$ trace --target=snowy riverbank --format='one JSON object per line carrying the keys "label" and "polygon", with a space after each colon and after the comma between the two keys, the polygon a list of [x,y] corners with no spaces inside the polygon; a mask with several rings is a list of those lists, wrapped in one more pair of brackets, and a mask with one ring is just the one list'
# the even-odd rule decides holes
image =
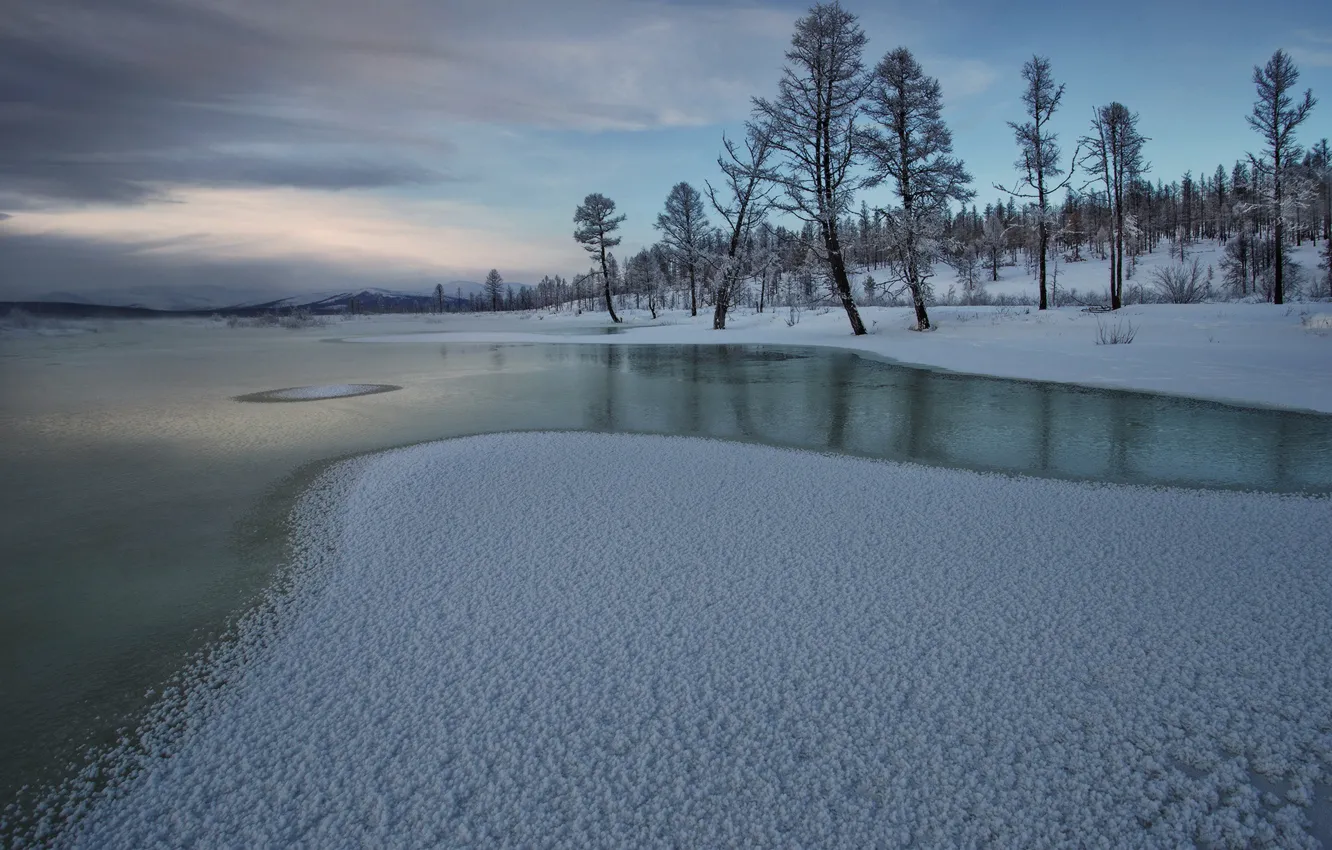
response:
{"label": "snowy riverbank", "polygon": [[680,438],[512,433],[434,443],[343,462],[306,499],[298,522],[304,562],[289,593],[243,628],[239,645],[216,653],[186,698],[166,701],[144,734],[145,759],[124,750],[111,768],[142,771],[94,797],[72,844],[100,848],[191,845],[452,846],[475,844],[574,846],[1161,846],[1306,846],[1329,835],[1330,736],[1332,645],[1325,623],[1332,587],[1323,557],[1332,545],[1323,499],[1121,487],[996,476]]}
{"label": "snowy riverbank", "polygon": [[[1113,314],[1093,314],[1069,307],[1042,312],[1026,307],[933,307],[930,314],[938,329],[925,334],[909,330],[912,321],[910,308],[864,307],[861,314],[872,333],[854,338],[841,307],[802,311],[793,325],[790,312],[756,314],[753,310],[735,310],[725,331],[712,331],[710,314],[664,313],[655,321],[644,311],[627,310],[619,333],[603,333],[610,322],[603,313],[458,314],[434,318],[378,317],[340,322],[326,329],[367,342],[544,342],[634,344],[760,344],[832,346],[854,350],[900,362],[967,373],[1166,393],[1248,405],[1271,406],[1332,413],[1332,304],[1311,303],[1287,305],[1220,303],[1216,304],[1131,306]],[[1131,344],[1098,345],[1100,329],[1118,326],[1137,332]]]}

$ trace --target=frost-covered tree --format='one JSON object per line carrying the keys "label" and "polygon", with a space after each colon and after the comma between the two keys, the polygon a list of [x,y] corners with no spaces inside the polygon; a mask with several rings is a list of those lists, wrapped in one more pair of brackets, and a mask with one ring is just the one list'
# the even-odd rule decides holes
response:
{"label": "frost-covered tree", "polygon": [[607,259],[607,251],[621,242],[620,238],[612,235],[626,218],[623,214],[615,216],[615,202],[600,193],[593,193],[586,196],[583,203],[577,207],[574,216],[576,227],[574,237],[588,253],[599,260],[605,305],[612,321],[617,323],[621,321],[614,309],[611,291],[612,278]]}
{"label": "frost-covered tree", "polygon": [[1007,229],[1000,214],[996,212],[991,212],[985,217],[980,238],[980,244],[986,266],[990,271],[992,281],[999,281],[999,269],[1007,243]]}
{"label": "frost-covered tree", "polygon": [[1254,67],[1253,78],[1258,97],[1247,120],[1251,128],[1261,136],[1265,146],[1264,158],[1252,158],[1255,170],[1270,176],[1270,189],[1268,199],[1274,225],[1274,278],[1272,296],[1274,304],[1282,304],[1284,299],[1284,271],[1283,267],[1285,202],[1288,169],[1298,160],[1300,151],[1293,132],[1305,121],[1316,102],[1310,90],[1306,90],[1302,99],[1296,102],[1291,93],[1299,77],[1299,71],[1284,50],[1277,50],[1264,68]]}
{"label": "frost-covered tree", "polygon": [[771,185],[765,175],[766,163],[772,151],[771,134],[766,125],[750,123],[746,126],[745,149],[741,152],[735,142],[723,137],[725,155],[719,156],[717,161],[725,179],[722,190],[706,185],[711,205],[728,227],[729,233],[722,234],[727,240],[718,275],[714,311],[714,330],[723,330],[737,283],[742,276],[750,272],[749,254],[755,227],[763,221],[771,204]]}
{"label": "frost-covered tree", "polygon": [[1134,182],[1142,174],[1149,170],[1149,166],[1143,159],[1143,148],[1147,140],[1137,129],[1138,116],[1120,103],[1114,102],[1095,110],[1092,126],[1092,134],[1082,139],[1081,143],[1088,151],[1081,162],[1093,179],[1103,181],[1107,203],[1111,210],[1112,230],[1110,254],[1110,296],[1112,310],[1122,307],[1125,231],[1130,222],[1127,211],[1128,196]]}
{"label": "frost-covered tree", "polygon": [[984,288],[980,277],[981,257],[976,243],[955,240],[948,247],[945,260],[953,267],[962,286],[964,304],[973,304],[977,302]]}
{"label": "frost-covered tree", "polygon": [[621,291],[621,270],[617,259],[613,253],[608,253],[606,265],[606,278],[608,282],[608,288],[613,293]]}
{"label": "frost-covered tree", "polygon": [[1322,238],[1326,241],[1332,241],[1332,152],[1329,148],[1328,139],[1324,138],[1311,148],[1311,164],[1319,201],[1319,220]]}
{"label": "frost-covered tree", "polygon": [[841,301],[855,335],[867,333],[853,298],[839,228],[841,219],[850,209],[855,191],[867,182],[854,171],[860,155],[860,138],[856,127],[867,82],[862,60],[866,38],[855,17],[837,2],[819,3],[797,22],[775,100],[754,99],[754,116],[771,128],[771,145],[782,162],[772,175],[783,191],[777,207],[815,226],[834,291]]}
{"label": "frost-covered tree", "polygon": [[925,74],[909,50],[901,47],[886,54],[875,68],[864,112],[878,124],[866,127],[861,133],[874,174],[892,181],[900,206],[885,212],[888,247],[895,277],[911,292],[919,331],[931,328],[925,303],[934,261],[941,255],[941,240],[950,201],[966,202],[975,195],[967,186],[971,179],[961,160],[952,156],[952,137],[941,116],[942,96],[938,80]]}
{"label": "frost-covered tree", "polygon": [[1018,185],[1011,189],[998,188],[1013,195],[1035,201],[1037,210],[1039,281],[1039,310],[1047,310],[1047,256],[1050,238],[1050,195],[1068,186],[1068,178],[1058,182],[1058,177],[1065,173],[1060,164],[1061,151],[1057,143],[1057,135],[1049,129],[1049,124],[1060,103],[1065,87],[1054,82],[1048,57],[1034,56],[1023,65],[1022,76],[1026,86],[1022,97],[1029,120],[1022,123],[1010,122],[1022,156],[1015,164],[1021,175]]}
{"label": "frost-covered tree", "polygon": [[697,316],[698,294],[697,275],[703,263],[707,236],[709,227],[703,202],[700,193],[687,182],[679,182],[672,188],[667,198],[664,212],[658,215],[654,227],[663,233],[663,241],[672,250],[679,268],[687,274],[689,284],[691,316]]}
{"label": "frost-covered tree", "polygon": [[658,280],[654,267],[655,263],[651,249],[644,249],[629,258],[625,265],[624,278],[626,291],[634,298],[636,308],[645,302],[654,320],[657,316],[658,304]]}
{"label": "frost-covered tree", "polygon": [[499,305],[503,290],[503,280],[499,272],[495,269],[491,269],[488,273],[484,283],[484,288],[486,293],[490,300],[492,312],[498,311]]}

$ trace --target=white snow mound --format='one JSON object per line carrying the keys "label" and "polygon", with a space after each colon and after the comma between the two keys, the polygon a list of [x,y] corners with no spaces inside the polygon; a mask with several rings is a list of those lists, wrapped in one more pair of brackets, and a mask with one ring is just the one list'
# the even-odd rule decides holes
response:
{"label": "white snow mound", "polygon": [[290,588],[200,671],[203,683],[162,704],[152,726],[110,766],[131,775],[92,795],[62,843],[92,848],[312,846],[1114,846],[1313,846],[1310,814],[1326,808],[1332,757],[1332,577],[1327,499],[1125,487],[996,476],[684,438],[574,434],[509,434],[451,440],[337,464],[299,509],[303,559]]}

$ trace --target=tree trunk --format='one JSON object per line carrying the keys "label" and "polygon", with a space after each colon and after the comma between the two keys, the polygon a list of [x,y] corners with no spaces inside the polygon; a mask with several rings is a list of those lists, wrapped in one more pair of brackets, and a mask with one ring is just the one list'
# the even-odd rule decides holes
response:
{"label": "tree trunk", "polygon": [[689,265],[690,292],[691,298],[691,316],[697,316],[696,275],[695,268],[692,260]]}
{"label": "tree trunk", "polygon": [[1274,159],[1273,175],[1275,199],[1274,246],[1275,269],[1274,274],[1273,303],[1279,305],[1284,303],[1284,276],[1283,261],[1284,247],[1283,243],[1284,229],[1284,224],[1282,212],[1283,192],[1280,173],[1280,158],[1279,153]]}
{"label": "tree trunk", "polygon": [[916,259],[914,243],[913,242],[908,263],[908,285],[912,294],[913,302],[917,324],[917,330],[930,330],[930,324],[923,296],[924,288],[920,280],[920,270]]}
{"label": "tree trunk", "polygon": [[735,281],[728,271],[723,276],[718,287],[714,309],[713,330],[725,330],[727,314]]}
{"label": "tree trunk", "polygon": [[1044,215],[1039,226],[1039,310],[1048,310],[1047,287],[1047,257],[1048,233]]}
{"label": "tree trunk", "polygon": [[614,310],[611,291],[609,274],[604,245],[600,253],[603,274],[605,306],[611,318],[614,323],[620,323],[621,320]]}
{"label": "tree trunk", "polygon": [[919,284],[914,282],[909,284],[912,293],[918,330],[928,330],[931,328],[925,304],[923,299],[922,288]]}
{"label": "tree trunk", "polygon": [[847,315],[853,331],[853,335],[865,335],[867,332],[854,301],[852,294],[848,276],[836,232],[825,224],[824,229],[825,246],[828,252],[828,257],[837,291]]}
{"label": "tree trunk", "polygon": [[1036,156],[1036,166],[1038,205],[1038,211],[1041,216],[1038,229],[1039,253],[1039,303],[1038,310],[1048,310],[1047,287],[1047,252],[1049,237],[1046,218],[1046,209],[1047,205],[1042,161],[1043,155],[1040,144],[1040,125],[1038,112],[1036,120],[1037,139]]}
{"label": "tree trunk", "polygon": [[1110,267],[1115,276],[1110,285],[1110,309],[1117,310],[1124,305],[1124,213],[1116,214],[1115,235],[1115,260]]}

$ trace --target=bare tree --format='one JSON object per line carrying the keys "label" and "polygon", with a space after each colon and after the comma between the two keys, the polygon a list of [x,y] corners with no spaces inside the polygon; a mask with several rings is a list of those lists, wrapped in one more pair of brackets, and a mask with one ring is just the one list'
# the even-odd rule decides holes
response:
{"label": "bare tree", "polygon": [[[1056,135],[1047,128],[1059,105],[1065,88],[1062,84],[1056,85],[1052,76],[1048,58],[1035,55],[1023,65],[1022,76],[1027,85],[1022,98],[1030,120],[1022,123],[1010,122],[1023,157],[1014,165],[1023,175],[1016,186],[1009,190],[996,184],[996,188],[1011,195],[1036,201],[1038,212],[1039,310],[1048,308],[1047,283],[1047,258],[1050,235],[1050,195],[1068,187],[1072,172],[1061,181],[1054,180],[1065,173],[1059,165],[1061,154]],[[1073,161],[1077,160],[1079,154],[1075,151]]]}
{"label": "bare tree", "polygon": [[875,69],[865,111],[881,126],[866,128],[862,133],[875,175],[892,179],[901,207],[885,211],[889,248],[896,276],[911,292],[919,331],[931,328],[925,304],[933,263],[941,254],[940,240],[950,200],[965,202],[975,195],[967,186],[971,179],[960,159],[952,157],[952,138],[941,116],[942,101],[941,88],[936,78],[927,77],[908,49],[901,47],[886,54]]}
{"label": "bare tree", "polygon": [[691,316],[697,316],[697,273],[702,262],[708,229],[705,210],[700,193],[687,182],[680,182],[673,187],[666,201],[665,211],[658,216],[654,227],[663,233],[663,240],[675,256],[678,265],[687,272],[689,282]]}
{"label": "bare tree", "polygon": [[436,299],[437,312],[441,314],[444,312],[444,293],[442,283],[437,283],[434,291]]}
{"label": "bare tree", "polygon": [[775,100],[757,98],[752,102],[757,119],[770,127],[772,147],[783,161],[772,177],[785,192],[776,206],[816,226],[835,293],[840,299],[855,335],[867,333],[854,301],[839,233],[839,219],[849,211],[855,191],[870,181],[856,176],[853,170],[861,150],[856,124],[867,83],[861,56],[867,40],[854,15],[835,2],[817,4],[797,22]]}
{"label": "bare tree", "polygon": [[495,269],[491,269],[488,274],[485,280],[484,285],[485,290],[490,299],[493,313],[498,311],[502,292],[503,280],[499,272]]}
{"label": "bare tree", "polygon": [[718,164],[725,178],[726,195],[724,200],[711,184],[707,184],[707,193],[712,206],[730,228],[728,247],[719,271],[714,310],[714,330],[723,330],[736,285],[741,276],[749,272],[748,254],[754,228],[764,220],[771,204],[771,184],[766,178],[764,168],[772,150],[771,133],[765,125],[750,123],[746,126],[745,150],[742,154],[733,141],[724,137],[725,156],[719,156]]}
{"label": "bare tree", "polygon": [[1269,199],[1274,226],[1274,273],[1273,302],[1280,305],[1284,300],[1284,270],[1283,266],[1286,172],[1298,159],[1300,150],[1294,139],[1294,130],[1305,121],[1316,102],[1310,90],[1306,90],[1301,101],[1297,104],[1290,95],[1299,77],[1299,71],[1284,50],[1277,50],[1264,68],[1254,67],[1253,80],[1259,96],[1247,121],[1262,138],[1266,146],[1265,159],[1251,158],[1255,171],[1271,175]]}
{"label": "bare tree", "polygon": [[573,221],[577,225],[574,235],[576,241],[583,245],[585,250],[594,257],[599,259],[606,308],[613,322],[617,323],[621,321],[614,309],[611,290],[612,277],[607,260],[607,250],[621,243],[620,237],[611,236],[625,219],[625,215],[614,216],[616,205],[612,200],[599,193],[593,193],[586,196],[583,203],[576,208]]}
{"label": "bare tree", "polygon": [[1084,169],[1105,184],[1107,201],[1110,207],[1114,230],[1110,252],[1110,296],[1112,309],[1119,309],[1122,305],[1124,266],[1124,238],[1127,219],[1126,207],[1129,186],[1135,178],[1149,170],[1150,166],[1143,161],[1142,154],[1146,139],[1137,130],[1138,116],[1117,101],[1095,110],[1092,126],[1093,135],[1085,137],[1080,142],[1088,151],[1082,161]]}

